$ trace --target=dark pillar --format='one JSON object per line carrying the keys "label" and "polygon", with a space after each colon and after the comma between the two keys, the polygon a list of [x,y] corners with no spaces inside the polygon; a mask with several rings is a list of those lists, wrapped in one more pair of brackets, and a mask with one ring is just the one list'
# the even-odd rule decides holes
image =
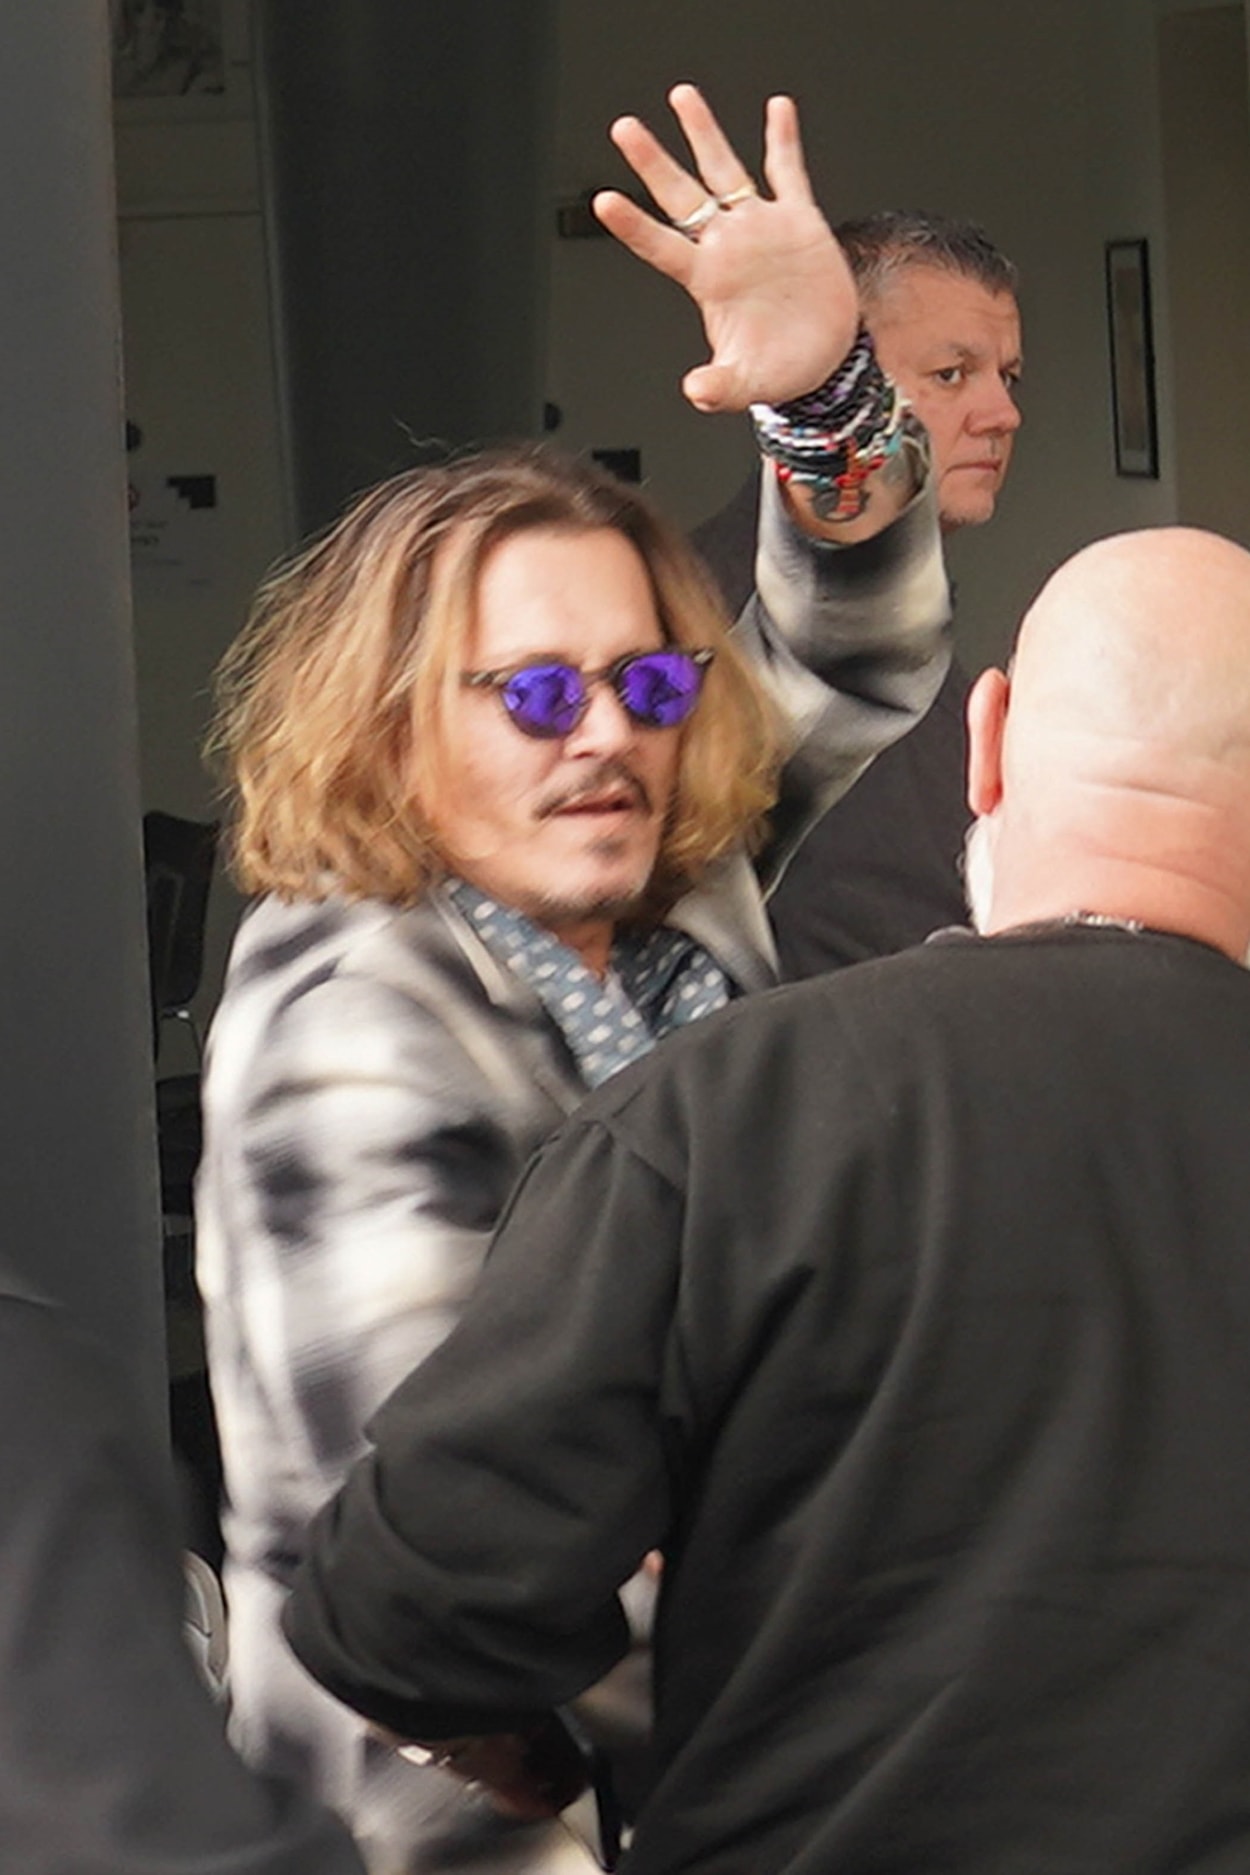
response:
{"label": "dark pillar", "polygon": [[420,445],[434,438],[456,446],[535,432],[539,426],[545,230],[544,146],[550,120],[552,0],[255,0],[253,18],[266,209],[293,524],[300,534],[332,517],[352,493],[424,457]]}
{"label": "dark pillar", "polygon": [[67,1302],[112,1346],[137,1387],[154,1433],[164,1437],[164,1361],[126,532],[107,7],[90,0],[43,0],[7,9],[0,81],[0,915],[0,1255]]}

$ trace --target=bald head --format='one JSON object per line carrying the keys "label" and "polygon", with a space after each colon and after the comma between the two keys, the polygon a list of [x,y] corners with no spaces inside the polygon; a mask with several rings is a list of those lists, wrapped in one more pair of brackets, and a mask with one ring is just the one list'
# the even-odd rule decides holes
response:
{"label": "bald head", "polygon": [[977,836],[980,865],[993,873],[992,906],[979,908],[987,930],[1081,909],[1183,931],[1241,955],[1250,941],[1250,555],[1226,540],[1196,530],[1173,528],[1123,535],[1097,543],[1065,564],[1043,590],[1021,629],[1009,690],[999,674],[986,673],[970,705],[970,800],[983,825]]}
{"label": "bald head", "polygon": [[1087,758],[1097,771],[1139,773],[1143,786],[1164,780],[1174,764],[1205,753],[1217,759],[1244,750],[1250,730],[1250,553],[1217,536],[1188,528],[1163,528],[1101,540],[1069,560],[1046,585],[1020,628],[1012,684],[1028,706],[1020,727],[1088,741]]}

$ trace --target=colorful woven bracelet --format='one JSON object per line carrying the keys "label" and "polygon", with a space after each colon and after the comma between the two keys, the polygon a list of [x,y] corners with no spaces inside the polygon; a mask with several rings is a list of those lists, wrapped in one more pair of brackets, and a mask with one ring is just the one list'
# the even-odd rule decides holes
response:
{"label": "colorful woven bracelet", "polygon": [[822,518],[834,521],[853,520],[863,512],[866,499],[864,484],[903,446],[905,402],[877,361],[869,332],[861,325],[850,352],[827,381],[809,394],[776,406],[753,404],[751,413],[760,450],[776,462],[779,480],[802,484],[824,497],[820,504]]}

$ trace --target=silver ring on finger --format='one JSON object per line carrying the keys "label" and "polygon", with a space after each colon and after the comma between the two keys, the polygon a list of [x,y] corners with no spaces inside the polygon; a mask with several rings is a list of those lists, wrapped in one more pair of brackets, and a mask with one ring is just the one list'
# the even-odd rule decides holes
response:
{"label": "silver ring on finger", "polygon": [[671,224],[676,231],[692,241],[697,240],[699,233],[720,211],[720,201],[716,197],[709,195],[695,209],[685,216],[678,218],[671,218]]}

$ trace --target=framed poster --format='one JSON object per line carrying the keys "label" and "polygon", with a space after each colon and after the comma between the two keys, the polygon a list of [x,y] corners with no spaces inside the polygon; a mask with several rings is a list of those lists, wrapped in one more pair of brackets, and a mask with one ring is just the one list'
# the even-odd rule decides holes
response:
{"label": "framed poster", "polygon": [[1117,473],[1122,476],[1157,478],[1159,470],[1148,252],[1146,239],[1108,241],[1104,246],[1111,371],[1113,427]]}
{"label": "framed poster", "polygon": [[123,100],[220,96],[226,89],[221,0],[110,0],[114,97]]}

